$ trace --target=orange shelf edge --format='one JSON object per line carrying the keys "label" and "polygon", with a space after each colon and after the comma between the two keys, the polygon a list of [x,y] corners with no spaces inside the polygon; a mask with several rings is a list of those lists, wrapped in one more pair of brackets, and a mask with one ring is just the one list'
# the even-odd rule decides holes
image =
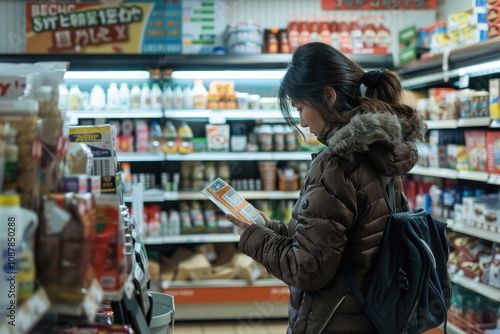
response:
{"label": "orange shelf edge", "polygon": [[162,289],[164,293],[174,296],[175,304],[227,303],[265,302],[288,302],[289,298],[289,291],[288,287],[278,286],[268,286],[264,287],[258,286],[247,286],[243,287],[194,287],[170,288]]}

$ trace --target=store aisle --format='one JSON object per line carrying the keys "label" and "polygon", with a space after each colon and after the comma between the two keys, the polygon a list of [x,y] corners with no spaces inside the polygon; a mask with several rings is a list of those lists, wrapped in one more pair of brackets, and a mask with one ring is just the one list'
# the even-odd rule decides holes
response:
{"label": "store aisle", "polygon": [[195,322],[189,322],[179,321],[175,322],[174,332],[173,334],[286,334],[286,320],[266,320],[262,322],[257,322],[253,323],[235,320],[233,321],[201,322],[203,321]]}

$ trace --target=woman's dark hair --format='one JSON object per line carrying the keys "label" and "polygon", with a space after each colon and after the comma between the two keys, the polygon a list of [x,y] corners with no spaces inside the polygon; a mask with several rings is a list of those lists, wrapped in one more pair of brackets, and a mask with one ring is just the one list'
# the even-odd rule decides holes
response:
{"label": "woman's dark hair", "polygon": [[[388,111],[396,114],[413,115],[416,111],[409,106],[401,103],[402,93],[401,78],[395,73],[386,69],[377,73],[376,84],[370,85],[366,88],[365,96],[362,95],[361,86],[365,72],[361,66],[330,45],[319,42],[311,42],[296,49],[293,55],[287,71],[281,82],[278,95],[281,110],[288,125],[296,135],[302,136],[291,114],[291,105],[290,100],[298,101],[306,104],[318,110],[325,123],[331,125],[344,125],[356,114],[362,112],[373,112]],[[332,109],[329,105],[328,96],[325,92],[328,88],[332,88],[336,94],[336,99]]]}

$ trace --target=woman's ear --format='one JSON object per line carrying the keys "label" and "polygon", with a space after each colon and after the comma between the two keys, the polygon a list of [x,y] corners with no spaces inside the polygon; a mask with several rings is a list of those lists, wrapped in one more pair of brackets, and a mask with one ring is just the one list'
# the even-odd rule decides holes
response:
{"label": "woman's ear", "polygon": [[331,87],[327,87],[324,92],[325,94],[326,99],[331,107],[332,107],[336,100],[336,91]]}

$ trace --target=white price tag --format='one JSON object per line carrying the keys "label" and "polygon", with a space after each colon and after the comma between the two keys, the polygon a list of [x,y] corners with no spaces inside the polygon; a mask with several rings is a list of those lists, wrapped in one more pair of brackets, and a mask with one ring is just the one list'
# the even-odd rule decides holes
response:
{"label": "white price tag", "polygon": [[224,115],[224,114],[213,111],[210,116],[209,119],[209,123],[212,124],[226,124],[226,119]]}
{"label": "white price tag", "polygon": [[469,75],[467,74],[464,75],[459,77],[458,85],[460,89],[463,89],[469,87]]}

